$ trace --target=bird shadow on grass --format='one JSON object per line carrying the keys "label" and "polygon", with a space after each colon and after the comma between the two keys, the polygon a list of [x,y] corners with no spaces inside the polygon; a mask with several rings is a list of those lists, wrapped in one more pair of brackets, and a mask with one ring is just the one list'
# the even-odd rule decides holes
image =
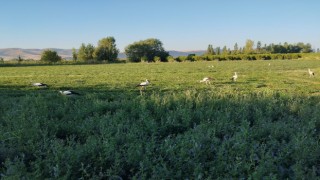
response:
{"label": "bird shadow on grass", "polygon": [[259,84],[255,86],[257,87],[255,88],[261,88],[268,87],[268,85],[266,84]]}
{"label": "bird shadow on grass", "polygon": [[283,81],[284,84],[295,84],[295,82],[291,81]]}
{"label": "bird shadow on grass", "polygon": [[249,82],[253,82],[262,81],[254,78],[253,80],[252,78],[250,79],[245,80]]}
{"label": "bird shadow on grass", "polygon": [[229,85],[237,85],[235,84],[241,85],[250,84],[250,82],[244,81],[234,81],[236,82],[232,81],[228,81],[226,82],[221,82],[218,84]]}

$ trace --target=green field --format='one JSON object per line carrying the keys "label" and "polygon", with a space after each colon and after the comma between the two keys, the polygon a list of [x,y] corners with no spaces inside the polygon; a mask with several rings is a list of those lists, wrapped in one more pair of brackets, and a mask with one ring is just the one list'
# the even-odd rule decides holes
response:
{"label": "green field", "polygon": [[[320,177],[320,60],[273,60],[271,61],[216,61],[173,63],[139,63],[88,65],[67,65],[0,67],[0,177],[11,179],[25,178],[30,179],[196,179],[264,179],[316,179]],[[82,95],[74,97],[67,97],[60,95],[58,90],[75,90]],[[146,79],[152,82],[140,96],[139,88],[135,86]],[[34,82],[48,83],[49,88],[38,88],[30,85]],[[205,76],[214,78],[210,85],[198,82]],[[234,72],[238,72],[238,80],[234,83],[230,79]],[[309,77],[308,67],[315,71],[315,77]]]}

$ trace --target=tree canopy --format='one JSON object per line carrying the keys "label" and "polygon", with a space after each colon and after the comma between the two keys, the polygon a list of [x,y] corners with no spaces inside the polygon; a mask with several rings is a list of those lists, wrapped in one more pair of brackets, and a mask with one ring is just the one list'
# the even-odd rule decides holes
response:
{"label": "tree canopy", "polygon": [[93,60],[93,54],[95,50],[95,48],[92,44],[88,44],[86,45],[83,43],[82,43],[78,51],[77,58],[78,60],[87,62],[88,61]]}
{"label": "tree canopy", "polygon": [[129,61],[134,62],[139,62],[142,60],[150,62],[150,61],[154,61],[154,60],[156,56],[160,58],[162,62],[163,61],[166,61],[168,56],[169,56],[169,53],[165,51],[160,40],[152,38],[144,40],[142,40],[129,45],[125,48],[125,52]]}
{"label": "tree canopy", "polygon": [[58,52],[48,49],[46,50],[44,50],[41,55],[41,61],[50,62],[56,62],[61,61],[62,58],[56,53]]}
{"label": "tree canopy", "polygon": [[117,60],[117,58],[119,51],[116,47],[115,41],[114,37],[109,37],[105,38],[104,38],[100,40],[99,39],[98,45],[95,49],[94,54],[94,59],[98,60],[96,61],[101,61],[105,60],[111,62],[113,62]]}
{"label": "tree canopy", "polygon": [[235,43],[234,48],[233,50],[228,49],[225,45],[222,49],[219,47],[213,48],[212,45],[209,45],[207,50],[205,54],[203,55],[210,55],[211,53],[211,49],[214,49],[214,54],[218,55],[223,54],[223,55],[240,54],[277,54],[298,53],[310,53],[314,51],[312,48],[310,43],[306,43],[306,44],[301,42],[294,44],[290,44],[286,42],[282,45],[281,43],[277,44],[272,43],[268,45],[266,43],[263,47],[261,41],[257,41],[256,47],[254,47],[254,41],[248,39],[244,47],[239,47],[237,43]]}

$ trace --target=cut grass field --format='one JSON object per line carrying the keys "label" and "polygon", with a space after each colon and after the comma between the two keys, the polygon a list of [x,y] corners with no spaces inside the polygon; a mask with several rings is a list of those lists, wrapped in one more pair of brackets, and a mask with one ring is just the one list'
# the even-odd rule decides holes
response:
{"label": "cut grass field", "polygon": [[[3,178],[33,178],[100,179],[114,178],[133,179],[158,179],[251,178],[256,179],[269,178],[312,179],[320,177],[320,76],[320,60],[276,60],[274,61],[220,61],[173,63],[139,63],[95,65],[72,65],[0,67],[0,173]],[[60,95],[57,91],[70,89],[80,93],[78,97],[67,97]],[[146,79],[151,83],[141,97],[137,84]],[[30,85],[35,82],[42,82],[48,84],[49,88],[38,88]],[[198,82],[206,76],[213,77],[211,85]],[[232,82],[231,78],[235,71],[239,74],[236,82]],[[309,77],[308,68],[315,72],[315,77]]]}
{"label": "cut grass field", "polygon": [[[221,89],[236,88],[251,91],[260,91],[259,87],[264,87],[273,90],[285,90],[291,92],[295,92],[299,91],[307,93],[312,93],[318,86],[320,82],[318,76],[310,79],[307,69],[310,68],[317,73],[319,70],[319,61],[301,60],[292,61],[231,61],[221,62],[217,61],[205,62],[175,63],[159,63],[119,64],[97,65],[34,66],[26,67],[2,67],[0,74],[0,85],[1,90],[9,89],[10,90],[30,90],[35,89],[29,85],[33,82],[43,82],[50,85],[48,92],[54,92],[55,90],[69,88],[73,89],[97,91],[136,91],[135,85],[146,79],[151,80],[150,92],[154,92],[195,89],[195,90],[215,88]],[[215,79],[210,87],[202,85],[198,83],[204,76],[210,76]],[[237,83],[230,82],[230,79],[234,72],[238,72],[239,78]],[[212,65],[215,67],[207,67]]]}

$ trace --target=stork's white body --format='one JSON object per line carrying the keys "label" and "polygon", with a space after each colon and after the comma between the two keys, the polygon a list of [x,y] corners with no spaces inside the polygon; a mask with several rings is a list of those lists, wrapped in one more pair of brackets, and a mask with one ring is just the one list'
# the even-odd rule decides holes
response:
{"label": "stork's white body", "polygon": [[78,95],[80,94],[71,90],[67,90],[65,91],[58,91],[63,95],[69,96],[74,95]]}
{"label": "stork's white body", "polygon": [[142,96],[142,90],[145,90],[146,89],[146,85],[147,87],[150,83],[147,78],[146,81],[142,82],[136,86],[138,87],[139,85],[140,89],[140,93]]}
{"label": "stork's white body", "polygon": [[151,83],[146,79],[146,81],[145,82],[141,82],[138,86],[146,87],[147,86]]}
{"label": "stork's white body", "polygon": [[146,78],[146,81],[144,82],[142,82],[136,86],[140,86],[140,87],[145,89],[147,85],[148,86],[150,83]]}
{"label": "stork's white body", "polygon": [[314,72],[309,69],[308,68],[309,77],[313,77],[315,75]]}
{"label": "stork's white body", "polygon": [[234,76],[233,74],[232,79],[234,81],[236,81],[238,77],[237,72],[234,72]]}
{"label": "stork's white body", "polygon": [[47,84],[41,83],[34,83],[31,85],[35,86],[40,87],[47,87]]}
{"label": "stork's white body", "polygon": [[208,77],[204,77],[201,81],[200,79],[200,83],[205,82],[207,84],[211,84],[211,82],[212,78]]}

